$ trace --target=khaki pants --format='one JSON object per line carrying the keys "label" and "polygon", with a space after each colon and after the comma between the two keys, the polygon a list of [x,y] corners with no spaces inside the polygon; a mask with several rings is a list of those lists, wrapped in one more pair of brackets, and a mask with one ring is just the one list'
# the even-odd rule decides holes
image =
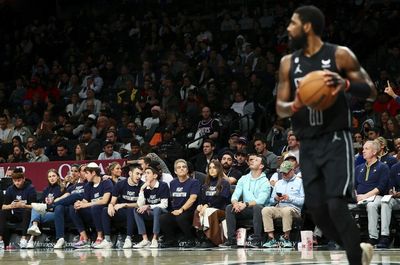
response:
{"label": "khaki pants", "polygon": [[264,231],[268,233],[269,232],[273,232],[274,230],[274,225],[273,220],[279,218],[283,219],[282,220],[283,232],[291,231],[292,230],[292,226],[293,218],[298,218],[300,217],[300,213],[294,208],[290,207],[264,207],[262,210],[262,216],[264,228]]}

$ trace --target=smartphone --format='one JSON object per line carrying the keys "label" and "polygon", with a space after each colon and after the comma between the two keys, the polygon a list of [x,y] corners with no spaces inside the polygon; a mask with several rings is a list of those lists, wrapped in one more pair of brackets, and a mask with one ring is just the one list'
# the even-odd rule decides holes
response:
{"label": "smartphone", "polygon": [[282,193],[277,192],[276,194],[278,197],[282,197]]}

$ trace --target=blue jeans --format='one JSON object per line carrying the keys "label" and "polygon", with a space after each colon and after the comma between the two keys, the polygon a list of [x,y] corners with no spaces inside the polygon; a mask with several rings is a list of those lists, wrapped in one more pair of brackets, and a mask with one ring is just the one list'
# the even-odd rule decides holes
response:
{"label": "blue jeans", "polygon": [[65,214],[68,213],[68,207],[74,204],[77,200],[81,200],[83,197],[83,193],[73,193],[64,198],[57,201],[48,206],[48,208],[52,208],[55,212],[48,212],[47,211],[45,215],[41,215],[33,209],[32,210],[31,218],[31,222],[36,221],[40,223],[44,223],[54,221],[56,234],[56,239],[62,238],[64,237],[65,221]]}
{"label": "blue jeans", "polygon": [[134,215],[135,219],[138,229],[138,233],[141,235],[146,234],[146,229],[145,225],[144,220],[152,220],[153,218],[153,234],[159,235],[160,231],[160,214],[169,212],[167,210],[162,208],[157,207],[152,209],[149,213],[146,212],[142,214],[138,213],[136,209],[134,209]]}
{"label": "blue jeans", "polygon": [[38,222],[39,224],[42,223],[46,223],[54,220],[54,212],[46,212],[45,214],[41,214],[39,213],[34,209],[32,209],[31,213],[31,217],[30,224],[32,225],[33,222]]}

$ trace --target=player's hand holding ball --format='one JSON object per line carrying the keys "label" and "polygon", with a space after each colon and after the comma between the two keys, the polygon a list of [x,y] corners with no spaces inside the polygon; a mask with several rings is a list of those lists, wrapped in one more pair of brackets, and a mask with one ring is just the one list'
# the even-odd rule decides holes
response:
{"label": "player's hand holding ball", "polygon": [[298,97],[300,101],[305,105],[317,110],[325,110],[332,106],[335,102],[340,91],[344,89],[346,85],[346,80],[342,78],[339,74],[326,70],[319,70],[317,71],[313,71],[307,74],[300,82],[298,90]]}

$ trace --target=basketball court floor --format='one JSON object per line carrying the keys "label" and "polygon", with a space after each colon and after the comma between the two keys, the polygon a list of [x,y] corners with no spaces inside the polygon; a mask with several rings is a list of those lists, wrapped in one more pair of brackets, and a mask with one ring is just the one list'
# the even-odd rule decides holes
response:
{"label": "basketball court floor", "polygon": [[[345,255],[343,251],[303,250],[303,251],[280,249],[269,250],[267,249],[242,249],[174,249],[108,250],[54,250],[50,249],[20,250],[4,250],[0,251],[0,264],[9,265],[17,265],[21,264],[34,265],[77,265],[84,264],[88,265],[101,264],[108,264],[112,265],[123,264],[155,265],[164,264],[178,265],[183,264],[191,265],[204,264],[232,265],[257,264],[348,264]],[[380,264],[384,265],[395,264],[400,264],[400,253],[399,249],[391,249],[383,251],[375,251],[372,264]]]}

